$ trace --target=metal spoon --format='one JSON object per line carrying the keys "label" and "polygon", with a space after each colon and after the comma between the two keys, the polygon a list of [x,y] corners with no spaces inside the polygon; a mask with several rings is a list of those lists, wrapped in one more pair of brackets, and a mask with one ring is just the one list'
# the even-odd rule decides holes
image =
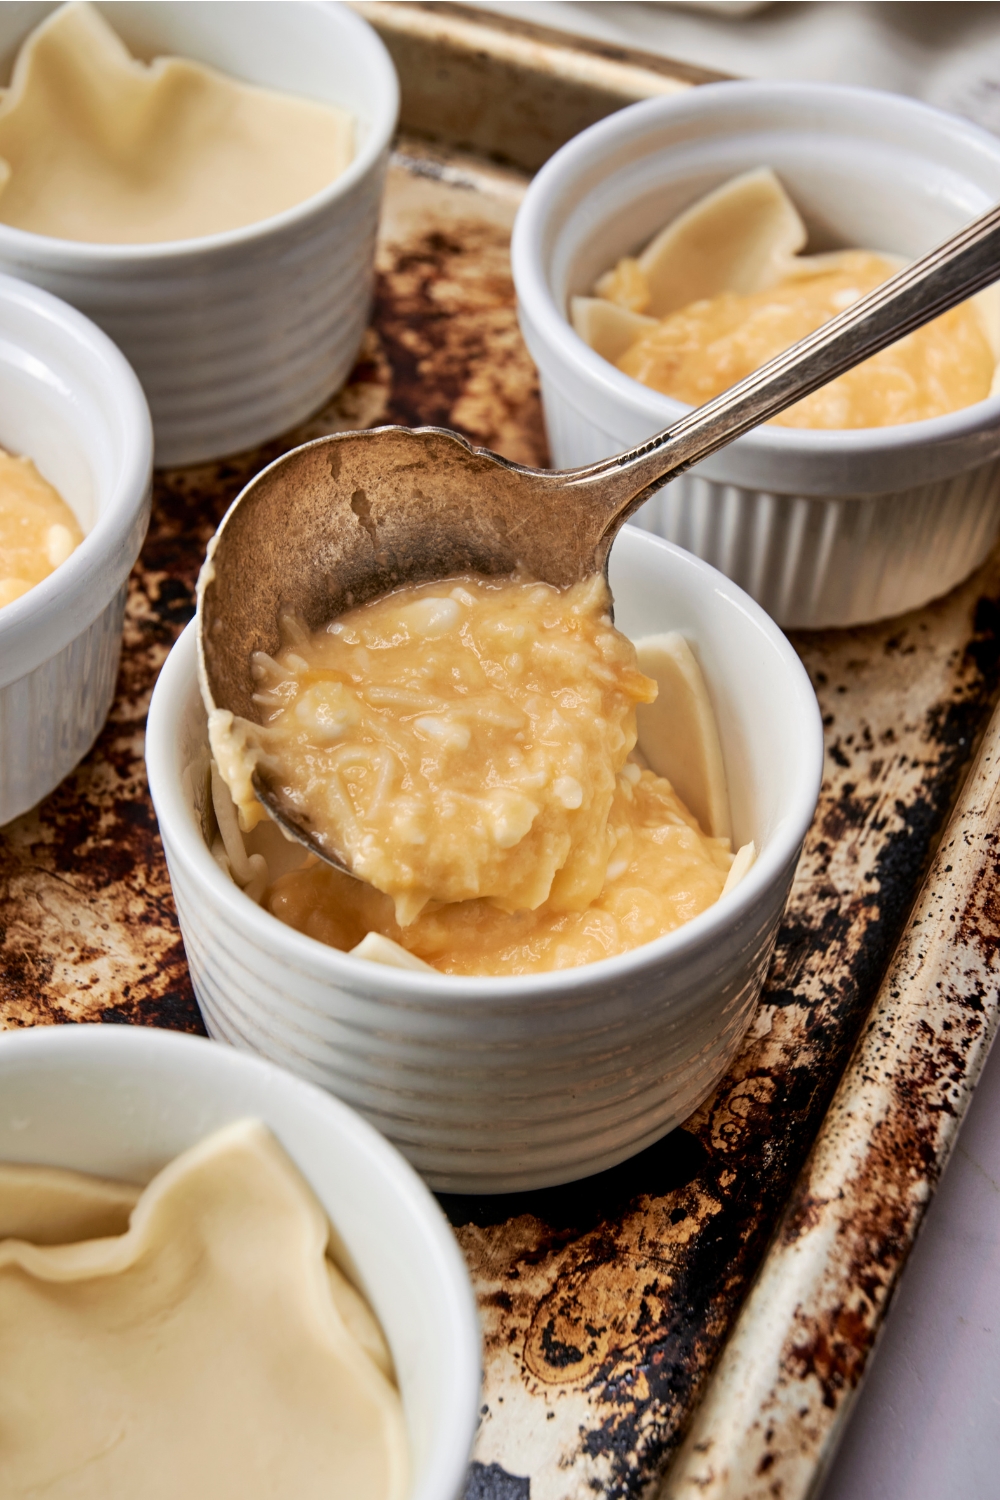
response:
{"label": "metal spoon", "polygon": [[[512,463],[444,429],[385,427],[324,437],[288,452],[255,477],[231,506],[211,543],[198,586],[199,673],[205,703],[258,722],[250,655],[280,649],[279,619],[289,613],[316,630],[346,610],[404,584],[427,582],[468,571],[497,576],[521,567],[538,579],[563,587],[605,568],[616,532],[655,489],[863,360],[1000,278],[1000,205],[740,382],[645,443],[599,463],[568,471],[537,470]],[[346,868],[337,851],[298,809],[289,806],[259,767],[253,783],[260,799],[285,830],[330,864]]]}

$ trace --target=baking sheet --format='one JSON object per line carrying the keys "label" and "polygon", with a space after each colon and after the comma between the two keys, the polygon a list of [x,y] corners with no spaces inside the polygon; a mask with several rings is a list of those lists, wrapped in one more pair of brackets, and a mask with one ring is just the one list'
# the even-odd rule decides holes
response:
{"label": "baking sheet", "polygon": [[[757,1018],[728,1077],[685,1127],[616,1170],[572,1187],[506,1198],[444,1199],[477,1285],[486,1338],[485,1389],[468,1500],[576,1500],[653,1494],[694,1419],[697,1425],[666,1481],[670,1495],[806,1495],[852,1392],[992,1033],[996,998],[992,876],[996,830],[989,745],[949,835],[964,857],[940,857],[923,900],[939,922],[928,953],[903,929],[989,717],[1000,678],[1000,553],[970,581],[930,609],[868,629],[795,636],[823,706],[827,751],[823,789]],[[193,610],[193,585],[208,537],[243,482],[286,447],[325,432],[388,421],[447,425],[521,462],[546,461],[535,373],[517,332],[507,256],[508,231],[527,177],[516,169],[411,139],[402,143],[390,173],[373,328],[348,385],[318,416],[282,441],[222,463],[158,476],[151,532],[131,582],[119,698],[94,752],[46,803],[0,832],[0,1020],[7,1027],[75,1020],[200,1028],[142,767],[143,720],[156,671]],[[505,90],[536,88],[537,71],[510,62],[507,32],[498,41]],[[486,26],[442,59],[489,48]],[[888,1207],[850,1225],[853,1203]],[[874,1004],[875,1027],[844,1074]],[[796,1296],[776,1295],[794,1269]],[[606,101],[623,102],[616,73]],[[420,6],[403,6],[411,32]]]}

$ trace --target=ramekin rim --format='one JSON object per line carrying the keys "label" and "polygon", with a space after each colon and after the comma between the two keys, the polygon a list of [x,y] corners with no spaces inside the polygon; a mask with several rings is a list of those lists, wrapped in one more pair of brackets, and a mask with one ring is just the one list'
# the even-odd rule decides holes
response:
{"label": "ramekin rim", "polygon": [[186,239],[129,244],[82,241],[44,235],[0,223],[0,249],[39,268],[84,271],[80,263],[88,259],[101,263],[96,269],[169,264],[241,248],[294,229],[336,203],[368,175],[389,146],[398,121],[400,98],[398,77],[387,49],[375,29],[340,0],[303,0],[323,12],[333,13],[345,24],[361,48],[368,47],[372,69],[381,71],[380,90],[373,98],[376,106],[368,138],[341,174],[311,196],[277,214],[228,230]]}
{"label": "ramekin rim", "polygon": [[[669,551],[678,562],[710,576],[713,589],[750,619],[786,668],[806,746],[797,780],[788,797],[788,810],[777,821],[772,838],[736,889],[675,931],[626,952],[569,969],[514,976],[459,976],[380,967],[377,982],[383,999],[396,1003],[433,994],[440,1004],[472,999],[497,1002],[556,998],[563,992],[598,989],[655,966],[665,957],[681,961],[699,949],[711,947],[720,930],[736,927],[776,888],[791,861],[796,858],[814,815],[822,776],[824,749],[821,717],[815,694],[801,660],[779,627],[744,591],[702,560],[664,539],[633,529],[641,544]],[[330,983],[362,981],[361,989],[373,987],[372,963],[322,944],[287,926],[255,903],[221,870],[207,847],[193,810],[185,804],[180,774],[174,777],[170,765],[176,742],[168,732],[180,724],[182,710],[179,700],[167,713],[166,694],[180,700],[190,690],[198,691],[196,619],[183,630],[161,671],[150,706],[146,744],[146,759],[150,790],[164,842],[185,865],[192,879],[223,903],[235,927],[248,933],[264,919],[265,931],[273,935],[275,953],[284,952],[309,972],[319,964],[332,966]],[[186,671],[185,651],[191,659],[188,688],[181,674]]]}
{"label": "ramekin rim", "polygon": [[[630,408],[632,414],[667,427],[694,409],[638,382],[598,355],[576,332],[558,306],[543,267],[541,241],[552,203],[557,202],[557,190],[591,159],[596,144],[618,139],[635,119],[685,112],[700,113],[721,97],[796,98],[813,103],[818,99],[854,99],[887,112],[937,119],[989,150],[1000,166],[1000,141],[979,126],[923,101],[857,85],[755,80],[720,80],[689,91],[638,101],[591,125],[560,148],[532,179],[516,217],[511,239],[511,264],[520,313],[567,367]],[[760,426],[737,439],[741,450],[779,459],[794,454],[818,460],[830,455],[857,457],[967,439],[983,429],[994,429],[1000,416],[1000,392],[949,414],[910,423],[875,428],[818,429]]]}

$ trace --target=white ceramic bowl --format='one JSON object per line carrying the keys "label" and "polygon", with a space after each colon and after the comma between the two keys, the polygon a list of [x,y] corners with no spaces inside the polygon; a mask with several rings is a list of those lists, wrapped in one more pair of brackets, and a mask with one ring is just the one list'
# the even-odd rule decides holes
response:
{"label": "white ceramic bowl", "polygon": [[[176,53],[212,65],[244,81],[343,106],[356,115],[357,153],[347,170],[321,193],[261,223],[198,239],[150,245],[97,245],[50,238],[0,225],[0,268],[45,287],[85,312],[121,346],[143,383],[154,418],[157,465],[196,463],[259,444],[308,416],[345,380],[363,336],[370,306],[375,236],[388,151],[398,112],[398,87],[391,59],[375,32],[345,5],[302,0],[212,0],[164,3],[123,0],[99,7],[137,56]],[[0,6],[0,64],[9,68],[21,39],[56,6],[43,3]]]}
{"label": "white ceramic bowl", "polygon": [[438,1189],[463,1192],[533,1188],[578,1178],[610,1166],[650,1144],[683,1120],[709,1092],[730,1062],[753,1013],[804,835],[815,809],[823,760],[819,710],[805,671],[783,635],[746,595],[703,562],[641,531],[626,527],[614,546],[610,573],[620,628],[633,636],[680,627],[696,645],[713,695],[728,774],[736,844],[755,839],[759,860],[735,891],[680,930],[623,956],[560,972],[509,978],[463,978],[390,969],[338,952],[292,930],[255,905],[221,870],[207,849],[202,829],[207,761],[205,718],[197,684],[195,626],[190,626],[167,659],[154,694],[148,723],[147,767],[195,990],[210,1034],[274,1058],[347,1100],[384,1132]]}
{"label": "white ceramic bowl", "polygon": [[30,458],[68,503],[85,533],[83,543],[52,575],[0,611],[0,826],[44,798],[87,753],[103,725],[114,696],[128,575],[141,547],[149,518],[152,436],[148,409],[137,378],[120,352],[93,323],[51,295],[0,274],[0,447]]}
{"label": "white ceramic bowl", "polygon": [[[540,375],[553,463],[559,468],[588,463],[647,439],[690,409],[624,375],[588,347],[566,321],[569,297],[589,292],[596,277],[708,191],[738,173],[766,164],[776,170],[808,224],[815,249],[848,244],[916,258],[1000,198],[1000,140],[971,124],[899,96],[831,84],[719,83],[633,105],[589,128],[557,152],[532,181],[514,227],[512,255],[522,329]],[[652,497],[635,521],[697,553],[738,582],[784,626],[815,627],[858,623],[914,608],[954,586],[984,558],[1000,525],[1000,396],[945,417],[886,429],[812,431],[768,426],[749,433]]]}
{"label": "white ceramic bowl", "polygon": [[368,1125],[335,1099],[270,1064],[192,1036],[144,1028],[69,1026],[0,1034],[0,1161],[41,1163],[143,1183],[174,1157],[229,1121],[253,1116],[267,1124],[315,1190],[346,1252],[345,1265],[375,1310],[393,1354],[409,1433],[412,1473],[408,1500],[460,1500],[478,1415],[480,1336],[474,1299],[464,1260],[440,1208],[404,1160]]}

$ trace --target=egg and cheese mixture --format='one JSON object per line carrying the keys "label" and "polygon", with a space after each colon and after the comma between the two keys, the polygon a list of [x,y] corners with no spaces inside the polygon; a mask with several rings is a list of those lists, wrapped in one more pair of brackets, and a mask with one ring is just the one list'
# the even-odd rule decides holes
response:
{"label": "egg and cheese mixture", "polygon": [[0,607],[13,602],[47,577],[69,557],[82,540],[82,533],[74,515],[57,491],[42,477],[30,459],[11,455],[0,450]]}
{"label": "egg and cheese mixture", "polygon": [[308,867],[279,877],[269,892],[267,905],[280,920],[331,946],[350,951],[370,932],[379,932],[441,972],[452,974],[528,974],[573,967],[622,953],[674,930],[714,903],[721,893],[732,862],[729,840],[706,837],[665,780],[629,761],[621,770],[604,831],[608,857],[600,890],[582,909],[564,909],[550,899],[534,909],[506,913],[487,900],[429,904],[409,926],[399,926],[388,897],[317,860]]}
{"label": "egg and cheese mixture", "polygon": [[[574,328],[590,347],[633,379],[695,407],[717,396],[866,296],[903,267],[900,258],[860,248],[806,255],[808,228],[775,171],[763,166],[736,176],[703,196],[664,226],[637,256],[626,255],[595,281],[591,295],[571,297],[570,313]],[[905,424],[951,413],[993,394],[1000,355],[1000,299],[991,287],[865,361],[773,418],[774,424],[802,428],[850,429]]]}
{"label": "egg and cheese mixture", "polygon": [[657,686],[637,669],[635,647],[610,623],[608,586],[600,576],[562,590],[517,576],[502,579],[468,576],[399,590],[341,616],[324,629],[309,634],[286,622],[286,643],[273,659],[258,655],[253,667],[263,724],[252,725],[218,709],[208,722],[213,753],[247,829],[262,815],[250,779],[258,765],[314,833],[360,880],[315,861],[276,879],[263,902],[283,921],[334,947],[352,949],[368,931],[381,933],[444,973],[516,974],[568,967],[631,949],[679,926],[719,899],[732,863],[729,840],[706,837],[667,781],[630,759],[636,743],[636,706],[653,700]]}
{"label": "egg and cheese mixture", "polygon": [[[619,368],[640,382],[694,407],[710,400],[837,315],[893,275],[898,267],[876,254],[855,249],[824,256],[812,273],[798,272],[761,291],[745,294],[729,291],[687,305],[641,335],[617,361]],[[943,415],[984,399],[989,393],[996,363],[972,305],[965,302],[817,390],[773,419],[775,424],[801,428],[863,428],[907,423]]]}

